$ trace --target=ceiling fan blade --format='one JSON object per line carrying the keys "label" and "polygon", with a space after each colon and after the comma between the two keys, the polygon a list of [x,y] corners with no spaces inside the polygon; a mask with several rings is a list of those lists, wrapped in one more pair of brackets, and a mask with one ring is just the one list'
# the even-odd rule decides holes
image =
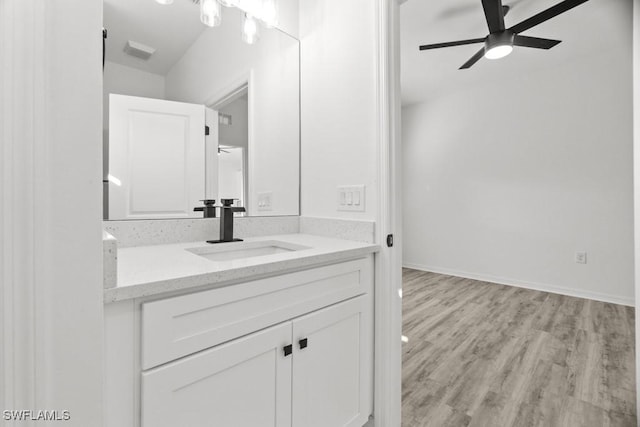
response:
{"label": "ceiling fan blade", "polygon": [[426,45],[422,45],[418,48],[421,50],[425,50],[441,48],[464,45],[473,44],[484,42],[485,38],[479,38],[475,39],[471,39],[451,42],[432,44]]}
{"label": "ceiling fan blade", "polygon": [[541,49],[549,49],[562,42],[560,40],[544,39],[545,38],[530,37],[518,35],[515,35],[514,40],[514,45],[518,46]]}
{"label": "ceiling fan blade", "polygon": [[527,30],[561,14],[584,3],[589,0],[566,0],[541,12],[510,28],[509,30],[515,33],[519,33]]}
{"label": "ceiling fan blade", "polygon": [[505,30],[504,15],[504,10],[501,0],[482,0],[482,3],[486,19],[490,33],[500,32]]}
{"label": "ceiling fan blade", "polygon": [[475,55],[459,68],[460,70],[464,69],[468,69],[481,59],[484,55],[485,52],[483,47],[483,49],[479,50]]}

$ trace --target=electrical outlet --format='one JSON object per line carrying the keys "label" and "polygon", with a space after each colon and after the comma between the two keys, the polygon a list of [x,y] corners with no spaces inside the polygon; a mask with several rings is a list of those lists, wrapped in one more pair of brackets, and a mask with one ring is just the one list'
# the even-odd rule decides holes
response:
{"label": "electrical outlet", "polygon": [[365,185],[353,185],[351,186],[339,186],[337,189],[337,207],[338,211],[365,211]]}
{"label": "electrical outlet", "polygon": [[585,252],[576,252],[575,255],[575,262],[579,264],[586,264],[587,262],[587,253]]}
{"label": "electrical outlet", "polygon": [[262,192],[257,194],[257,200],[258,204],[257,211],[273,211],[273,192]]}

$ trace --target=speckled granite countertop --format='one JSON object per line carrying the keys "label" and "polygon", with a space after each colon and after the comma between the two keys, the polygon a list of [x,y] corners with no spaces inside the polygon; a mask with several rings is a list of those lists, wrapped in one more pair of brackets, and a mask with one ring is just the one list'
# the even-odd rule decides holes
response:
{"label": "speckled granite countertop", "polygon": [[[309,248],[289,252],[223,261],[212,261],[194,253],[213,246],[203,242],[184,243],[124,248],[118,250],[116,286],[104,290],[104,302],[108,303],[135,298],[191,289],[201,287],[212,288],[281,274],[361,257],[376,252],[380,249],[378,245],[306,234],[290,234],[263,237],[245,238],[246,243],[275,241],[290,245],[297,245]],[[231,251],[235,243],[224,243]]]}

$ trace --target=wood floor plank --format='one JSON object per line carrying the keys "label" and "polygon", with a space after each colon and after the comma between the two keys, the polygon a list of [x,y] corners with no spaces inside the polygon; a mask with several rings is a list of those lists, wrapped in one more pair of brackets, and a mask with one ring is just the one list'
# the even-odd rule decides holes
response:
{"label": "wood floor plank", "polygon": [[413,270],[405,269],[403,273],[403,333],[410,341],[403,345],[403,426],[632,426],[636,426],[635,385],[635,321],[633,308],[600,302]]}

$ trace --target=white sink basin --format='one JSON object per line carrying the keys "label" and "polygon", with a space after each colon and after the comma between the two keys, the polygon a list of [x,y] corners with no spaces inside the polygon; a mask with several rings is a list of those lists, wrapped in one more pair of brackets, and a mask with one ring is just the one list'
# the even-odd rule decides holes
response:
{"label": "white sink basin", "polygon": [[238,242],[220,243],[206,247],[190,248],[185,250],[214,262],[219,262],[251,258],[291,252],[308,249],[309,247],[277,241],[260,241],[256,242]]}

